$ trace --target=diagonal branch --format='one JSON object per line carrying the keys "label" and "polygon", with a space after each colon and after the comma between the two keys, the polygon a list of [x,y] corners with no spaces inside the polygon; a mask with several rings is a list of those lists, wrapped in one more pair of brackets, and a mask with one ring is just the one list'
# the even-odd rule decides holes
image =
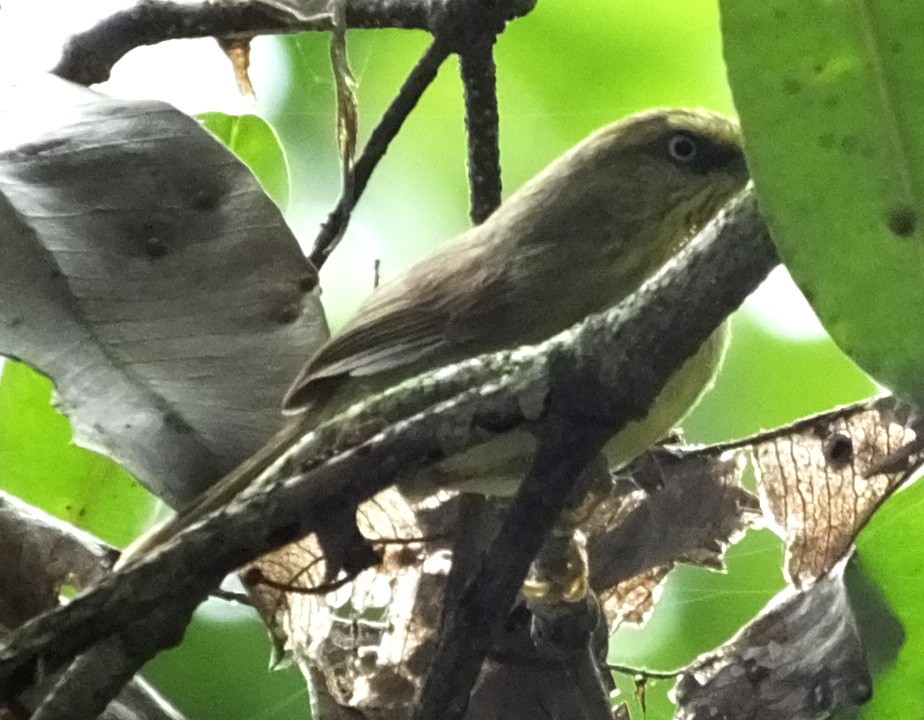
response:
{"label": "diagonal branch", "polygon": [[349,189],[331,212],[316,238],[309,259],[319,270],[335,248],[347,227],[352,211],[362,194],[374,170],[387,151],[408,116],[435,78],[440,67],[450,53],[449,45],[437,39],[429,47],[403,84],[397,95],[372,133],[361,154],[354,165],[344,187]]}
{"label": "diagonal branch", "polygon": [[[753,196],[749,191],[736,200],[693,242],[632,298],[537,347],[486,356],[406,382],[335,419],[304,438],[264,476],[264,482],[244,492],[233,503],[191,527],[149,557],[102,581],[97,587],[66,606],[27,622],[0,644],[0,697],[9,698],[34,678],[39,667],[49,672],[93,644],[167,604],[198,601],[231,570],[322,527],[326,518],[347,512],[403,475],[457,453],[502,432],[538,422],[546,424],[542,432],[567,438],[564,460],[540,456],[508,519],[509,527],[496,551],[501,559],[482,569],[501,601],[519,586],[531,555],[519,545],[518,528],[530,523],[521,514],[533,506],[539,486],[553,476],[562,493],[588,449],[601,441],[598,426],[612,433],[642,416],[672,373],[748,295],[778,261]],[[393,422],[370,436],[354,437],[364,415]],[[467,693],[467,679],[436,699],[448,703]],[[471,388],[432,407],[433,398]],[[466,667],[480,666],[481,650],[466,660]],[[575,433],[588,427],[584,445]],[[531,530],[540,538],[548,529]],[[554,517],[550,506],[542,517]],[[479,590],[470,586],[465,597]]]}

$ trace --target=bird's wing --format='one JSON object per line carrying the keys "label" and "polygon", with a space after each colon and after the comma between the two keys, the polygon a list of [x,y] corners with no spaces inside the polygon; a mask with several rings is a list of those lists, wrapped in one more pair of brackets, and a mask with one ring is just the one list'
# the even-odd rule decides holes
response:
{"label": "bird's wing", "polygon": [[368,376],[406,365],[446,345],[444,333],[446,319],[433,313],[417,311],[411,308],[403,308],[357,325],[337,336],[321,348],[304,370],[301,377],[305,382],[342,375]]}
{"label": "bird's wing", "polygon": [[[426,262],[398,280],[380,287],[339,334],[322,347],[306,364],[287,393],[283,406],[289,412],[306,410],[347,376],[370,376],[404,367],[437,352],[472,346],[472,354],[480,351],[482,336],[492,333],[492,324],[478,321],[486,313],[497,313],[503,303],[504,284],[499,270],[482,267],[473,256],[473,262]],[[458,293],[458,288],[478,286],[480,292]]]}

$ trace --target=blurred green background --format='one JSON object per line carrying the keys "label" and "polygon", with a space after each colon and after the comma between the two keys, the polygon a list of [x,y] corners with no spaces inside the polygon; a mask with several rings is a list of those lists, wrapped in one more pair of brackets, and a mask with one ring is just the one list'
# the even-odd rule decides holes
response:
{"label": "blurred green background", "polygon": [[[629,113],[654,106],[703,106],[734,113],[722,63],[718,10],[715,0],[592,0],[540,0],[534,12],[508,27],[497,47],[504,185],[508,194],[555,157],[599,127]],[[323,297],[333,328],[343,322],[372,288],[374,261],[379,260],[386,279],[468,226],[468,195],[460,81],[456,61],[448,61],[372,179],[343,242],[322,272]],[[732,348],[715,388],[685,424],[688,440],[707,442],[739,437],[873,394],[876,388],[826,337],[784,274],[779,273],[734,317]],[[245,720],[307,718],[309,711],[303,683],[296,671],[269,672],[269,647],[260,625],[247,610],[210,601],[199,613],[183,645],[151,662],[144,674],[190,718]],[[727,575],[686,567],[673,572],[650,624],[642,630],[622,629],[613,636],[612,661],[661,669],[676,668],[727,639],[782,587],[781,545],[768,531],[752,532],[730,553]],[[255,75],[259,112],[277,129],[293,173],[287,215],[306,248],[339,194],[339,168],[334,137],[334,102],[326,36],[308,35],[255,43],[255,63],[264,52],[270,71]],[[358,84],[363,140],[430,40],[424,33],[380,30],[349,32],[349,52]],[[122,515],[103,513],[82,523],[109,540],[122,543],[136,531],[146,510]],[[0,477],[13,491],[54,511],[69,506],[67,488],[49,489],[32,478],[15,483]],[[671,717],[664,681],[648,687],[647,717],[654,720]],[[619,679],[633,712],[639,709],[630,678]],[[0,458],[29,453],[28,442],[12,448],[3,442]],[[57,427],[58,442],[66,443],[66,427]]]}

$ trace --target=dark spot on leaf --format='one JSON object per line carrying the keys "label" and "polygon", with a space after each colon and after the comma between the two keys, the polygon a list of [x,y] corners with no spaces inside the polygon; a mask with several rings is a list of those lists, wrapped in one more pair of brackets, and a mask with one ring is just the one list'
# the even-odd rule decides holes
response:
{"label": "dark spot on leaf", "polygon": [[145,250],[148,255],[153,258],[163,257],[167,252],[167,247],[166,243],[162,238],[155,236],[150,236],[145,241]]}
{"label": "dark spot on leaf", "polygon": [[54,268],[49,273],[52,280],[56,280],[62,278],[63,274],[60,269]]}
{"label": "dark spot on leaf", "polygon": [[917,227],[917,219],[915,211],[911,208],[906,206],[900,206],[890,210],[887,220],[887,224],[890,231],[894,234],[900,237],[908,237],[914,233]]}
{"label": "dark spot on leaf", "polygon": [[853,458],[853,448],[852,439],[847,435],[843,433],[834,433],[824,441],[824,451],[825,457],[830,464],[836,467],[842,467],[851,463]]}
{"label": "dark spot on leaf", "polygon": [[193,428],[181,417],[176,412],[168,412],[164,414],[163,419],[164,426],[172,430],[178,434],[189,434],[193,432]]}
{"label": "dark spot on leaf", "polygon": [[421,551],[408,546],[403,546],[396,554],[394,560],[401,567],[411,567],[417,564],[421,558]]}
{"label": "dark spot on leaf", "polygon": [[782,21],[788,18],[788,14],[784,9],[776,8],[773,12],[773,18],[778,21]]}
{"label": "dark spot on leaf", "polygon": [[219,197],[218,193],[209,190],[201,189],[193,193],[191,199],[191,205],[192,209],[203,212],[211,211],[217,208],[219,204]]}
{"label": "dark spot on leaf", "polygon": [[782,84],[782,90],[787,95],[794,96],[799,94],[802,90],[802,84],[797,80],[790,78],[786,78]]}
{"label": "dark spot on leaf", "polygon": [[274,308],[271,312],[271,319],[275,322],[281,325],[291,324],[297,320],[299,316],[299,307],[291,303]]}
{"label": "dark spot on leaf", "polygon": [[841,139],[840,148],[847,154],[851,154],[855,152],[859,146],[859,140],[857,136],[852,134],[848,134]]}
{"label": "dark spot on leaf", "polygon": [[825,149],[829,149],[833,147],[836,140],[836,136],[832,133],[823,133],[819,138],[819,146]]}
{"label": "dark spot on leaf", "polygon": [[902,45],[900,41],[894,40],[888,45],[889,51],[893,54],[899,54],[902,50]]}
{"label": "dark spot on leaf", "polygon": [[826,109],[831,109],[835,108],[840,105],[841,101],[841,95],[831,95],[823,99],[822,104]]}
{"label": "dark spot on leaf", "polygon": [[262,583],[265,577],[262,571],[256,567],[251,567],[242,573],[241,579],[244,585],[250,587]]}

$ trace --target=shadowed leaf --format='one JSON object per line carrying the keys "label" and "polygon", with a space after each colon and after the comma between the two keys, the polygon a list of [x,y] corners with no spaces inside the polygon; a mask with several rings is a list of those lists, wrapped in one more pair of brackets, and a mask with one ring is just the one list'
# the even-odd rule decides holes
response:
{"label": "shadowed leaf", "polygon": [[832,338],[863,368],[894,392],[919,401],[924,398],[922,359],[924,326],[910,319],[924,315],[924,285],[921,280],[921,244],[924,239],[924,126],[919,119],[924,96],[924,4],[917,2],[804,2],[800,0],[722,0],[721,4],[724,53],[731,87],[746,141],[748,160],[760,202],[783,261],[812,304]]}
{"label": "shadowed leaf", "polygon": [[830,717],[839,708],[864,704],[871,696],[872,686],[856,624],[843,582],[843,564],[805,591],[785,590],[752,622],[727,644],[695,661],[679,680],[675,691],[678,704],[677,720],[693,720],[697,718],[723,718],[727,720],[819,720]]}
{"label": "shadowed leaf", "polygon": [[190,118],[163,103],[115,100],[49,76],[6,88],[0,113],[5,131],[0,146],[0,219],[4,241],[0,248],[0,265],[19,269],[0,281],[0,351],[25,361],[54,380],[60,408],[70,417],[78,443],[112,456],[171,505],[185,502],[258,447],[280,424],[279,398],[303,361],[328,335],[316,288],[316,275],[279,213],[245,166]]}

